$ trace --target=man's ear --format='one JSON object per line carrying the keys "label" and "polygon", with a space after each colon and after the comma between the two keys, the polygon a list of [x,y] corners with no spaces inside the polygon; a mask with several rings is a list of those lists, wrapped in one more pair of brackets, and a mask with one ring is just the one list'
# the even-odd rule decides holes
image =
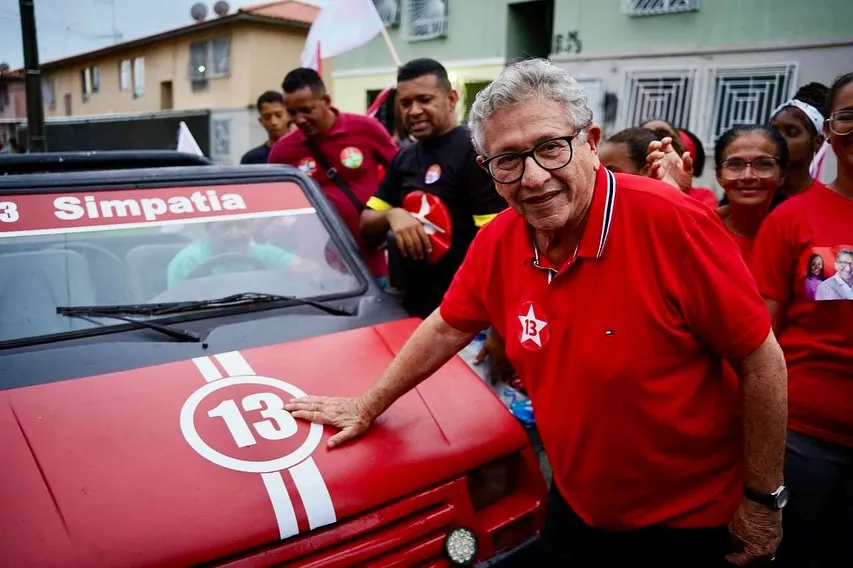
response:
{"label": "man's ear", "polygon": [[447,95],[449,107],[451,111],[455,112],[458,101],[459,96],[456,90],[451,88]]}
{"label": "man's ear", "polygon": [[323,99],[324,103],[328,106],[330,106],[332,105],[332,101],[330,95],[327,93],[323,95]]}
{"label": "man's ear", "polygon": [[480,155],[476,155],[476,162],[479,166],[485,170],[486,170],[486,167],[484,163],[485,161],[484,157]]}

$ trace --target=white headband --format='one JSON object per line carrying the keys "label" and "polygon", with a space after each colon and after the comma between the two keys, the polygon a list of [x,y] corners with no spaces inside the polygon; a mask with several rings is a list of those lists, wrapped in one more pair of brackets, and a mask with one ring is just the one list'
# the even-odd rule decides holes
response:
{"label": "white headband", "polygon": [[812,123],[818,135],[823,135],[824,132],[823,127],[825,119],[821,112],[816,108],[809,104],[796,99],[790,99],[782,104],[773,111],[771,118],[774,117],[787,107],[795,107],[802,111]]}

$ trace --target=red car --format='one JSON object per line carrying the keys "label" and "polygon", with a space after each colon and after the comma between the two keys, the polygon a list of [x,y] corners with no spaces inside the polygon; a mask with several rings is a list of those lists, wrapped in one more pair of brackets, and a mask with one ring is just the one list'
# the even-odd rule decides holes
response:
{"label": "red car", "polygon": [[293,418],[282,407],[291,397],[304,395],[356,395],[382,372],[418,324],[378,288],[357,255],[353,240],[314,184],[295,169],[270,166],[177,165],[139,169],[160,159],[180,164],[174,154],[15,156],[0,159],[0,208],[0,566],[86,567],[213,566],[420,566],[534,564],[546,488],[524,430],[463,360],[457,358],[394,405],[360,440],[329,452],[325,443],[331,431]]}

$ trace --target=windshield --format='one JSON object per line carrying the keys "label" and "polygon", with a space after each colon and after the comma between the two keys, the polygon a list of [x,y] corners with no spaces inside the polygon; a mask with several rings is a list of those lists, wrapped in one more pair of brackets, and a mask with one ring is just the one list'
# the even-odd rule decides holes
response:
{"label": "windshield", "polygon": [[57,306],[90,306],[208,300],[248,292],[308,298],[357,292],[361,286],[347,257],[341,254],[299,185],[281,182],[241,185],[18,195],[0,195],[0,342],[120,323],[100,318],[68,318],[56,313]]}

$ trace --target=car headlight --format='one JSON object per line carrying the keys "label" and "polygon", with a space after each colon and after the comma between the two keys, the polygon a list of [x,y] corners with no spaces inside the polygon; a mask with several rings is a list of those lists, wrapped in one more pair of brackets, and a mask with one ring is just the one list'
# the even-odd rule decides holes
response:
{"label": "car headlight", "polygon": [[516,488],[518,473],[518,455],[512,455],[479,467],[468,475],[468,489],[473,506],[475,510],[480,510],[511,494]]}
{"label": "car headlight", "polygon": [[478,547],[475,533],[469,529],[465,528],[457,528],[450,531],[445,540],[445,550],[448,557],[455,566],[468,566],[472,565],[477,556]]}

